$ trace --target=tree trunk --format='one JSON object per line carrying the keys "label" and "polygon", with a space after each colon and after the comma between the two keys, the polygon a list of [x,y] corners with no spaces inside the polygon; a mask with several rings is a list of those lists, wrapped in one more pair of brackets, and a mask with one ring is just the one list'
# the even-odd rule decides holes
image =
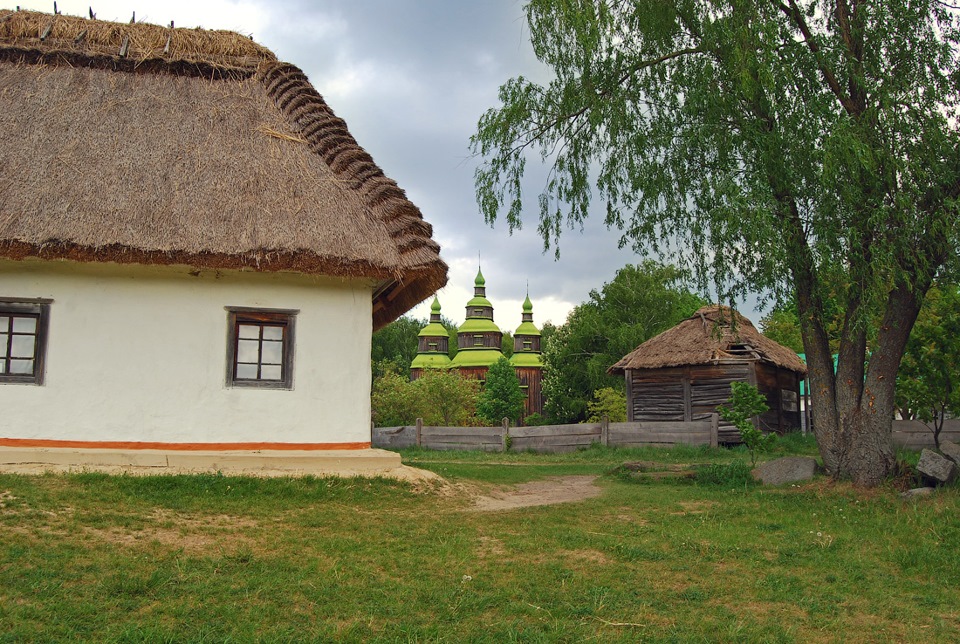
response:
{"label": "tree trunk", "polygon": [[[901,284],[889,294],[872,353],[868,357],[865,351],[841,350],[837,377],[823,368],[824,359],[830,357],[821,344],[813,343],[807,347],[815,433],[827,472],[836,479],[850,479],[857,485],[872,487],[880,484],[895,471],[896,459],[892,439],[892,427],[896,374],[924,296],[929,287],[929,280],[922,279],[912,287]],[[857,360],[858,364],[844,365],[843,360]],[[868,360],[868,365],[864,373],[862,364]]]}

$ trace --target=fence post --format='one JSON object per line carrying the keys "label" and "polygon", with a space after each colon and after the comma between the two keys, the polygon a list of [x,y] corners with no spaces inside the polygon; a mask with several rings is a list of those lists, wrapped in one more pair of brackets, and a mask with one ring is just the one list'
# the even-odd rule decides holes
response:
{"label": "fence post", "polygon": [[608,414],[604,414],[601,419],[601,443],[604,447],[609,445],[609,425],[610,423]]}
{"label": "fence post", "polygon": [[509,420],[506,416],[502,420],[502,427],[503,431],[502,440],[502,452],[508,452],[509,434]]}
{"label": "fence post", "polygon": [[710,430],[710,447],[718,447],[719,441],[718,442],[719,424],[719,417],[717,413],[710,414],[710,421],[711,425]]}
{"label": "fence post", "polygon": [[422,437],[423,419],[418,417],[416,420],[416,446],[419,447],[421,446]]}

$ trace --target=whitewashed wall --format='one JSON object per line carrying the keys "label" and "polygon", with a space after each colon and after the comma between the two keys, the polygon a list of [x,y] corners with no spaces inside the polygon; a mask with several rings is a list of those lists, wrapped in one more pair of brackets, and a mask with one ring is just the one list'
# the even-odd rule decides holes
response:
{"label": "whitewashed wall", "polygon": [[[109,442],[218,443],[368,443],[370,439],[370,360],[372,283],[365,280],[339,280],[298,275],[205,271],[194,277],[186,267],[154,267],[33,261],[0,261],[0,297],[52,298],[43,385],[0,384],[0,438]],[[297,309],[293,391],[226,387],[227,307]]]}

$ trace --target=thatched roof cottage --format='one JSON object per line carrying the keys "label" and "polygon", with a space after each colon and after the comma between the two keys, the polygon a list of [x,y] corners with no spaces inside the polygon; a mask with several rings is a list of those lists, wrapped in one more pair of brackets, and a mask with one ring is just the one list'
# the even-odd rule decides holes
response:
{"label": "thatched roof cottage", "polygon": [[[729,400],[732,382],[739,381],[753,383],[766,397],[770,410],[758,420],[763,429],[780,432],[800,427],[799,384],[806,374],[806,367],[793,351],[763,336],[747,318],[727,307],[714,305],[701,308],[687,320],[645,342],[610,368],[610,374],[623,374],[626,380],[628,421],[682,421],[699,420],[715,412],[717,407]],[[720,424],[720,442],[739,442],[739,434],[732,426]]]}
{"label": "thatched roof cottage", "polygon": [[362,149],[301,72],[249,38],[236,33],[110,22],[24,11],[0,10],[0,329],[0,384],[0,405],[5,410],[0,445],[30,447],[68,446],[239,449],[314,449],[370,447],[369,356],[371,331],[393,320],[446,284],[447,268],[419,210]]}

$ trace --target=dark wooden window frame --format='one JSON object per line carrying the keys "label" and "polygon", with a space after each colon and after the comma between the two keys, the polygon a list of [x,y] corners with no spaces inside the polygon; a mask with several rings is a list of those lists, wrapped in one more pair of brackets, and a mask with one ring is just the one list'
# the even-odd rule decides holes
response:
{"label": "dark wooden window frame", "polygon": [[[298,310],[252,308],[238,307],[226,307],[228,315],[226,380],[227,387],[263,389],[293,389],[295,322]],[[240,324],[279,327],[283,329],[282,364],[282,375],[280,380],[246,379],[237,377],[239,329]]]}
{"label": "dark wooden window frame", "polygon": [[[7,341],[5,346],[0,347],[0,367],[6,363],[6,368],[0,368],[0,384],[27,384],[42,385],[44,380],[46,347],[49,334],[49,311],[52,300],[39,298],[16,298],[0,297],[0,317],[32,317],[36,319],[34,353],[33,357],[34,367],[32,374],[19,374],[9,373],[9,361],[12,342],[12,335],[7,335]],[[11,327],[0,329],[1,334],[7,334]]]}

